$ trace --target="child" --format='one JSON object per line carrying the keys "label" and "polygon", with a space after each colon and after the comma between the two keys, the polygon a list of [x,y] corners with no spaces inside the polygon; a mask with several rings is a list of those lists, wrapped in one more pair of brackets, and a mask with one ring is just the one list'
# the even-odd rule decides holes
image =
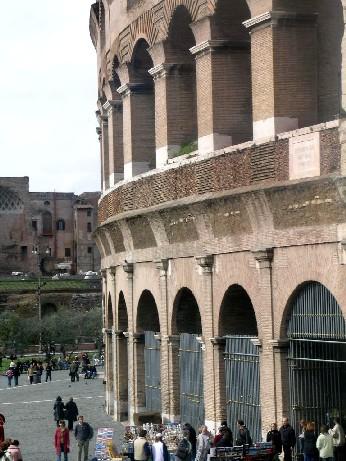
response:
{"label": "child", "polygon": [[11,444],[10,445],[7,450],[7,453],[12,461],[22,461],[22,457],[20,448],[19,447],[19,441],[17,440],[12,440]]}

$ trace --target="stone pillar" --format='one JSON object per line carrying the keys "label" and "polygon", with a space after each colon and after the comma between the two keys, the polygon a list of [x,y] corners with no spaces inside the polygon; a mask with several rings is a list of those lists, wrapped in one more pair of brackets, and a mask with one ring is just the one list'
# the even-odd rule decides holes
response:
{"label": "stone pillar", "polygon": [[114,414],[114,419],[119,422],[127,419],[128,411],[128,364],[127,341],[124,332],[118,330],[114,332],[115,352],[116,361],[115,384]]}
{"label": "stone pillar", "polygon": [[203,319],[202,325],[203,329],[202,349],[204,352],[204,358],[203,362],[204,366],[204,391],[205,413],[205,421],[207,426],[212,430],[216,430],[216,411],[217,399],[216,394],[217,390],[215,384],[215,379],[217,379],[214,373],[218,371],[215,366],[214,347],[209,338],[213,338],[214,334],[213,294],[213,278],[212,274],[214,258],[212,254],[207,256],[197,257],[196,261],[199,266],[200,273],[203,278],[203,300],[204,298],[203,308],[201,315]]}
{"label": "stone pillar", "polygon": [[154,125],[155,113],[153,89],[148,85],[140,83],[127,83],[119,87],[117,91],[122,96],[123,102],[123,140],[124,162],[124,179],[128,179],[145,172],[155,167],[155,144],[154,133],[151,132]]}
{"label": "stone pillar", "polygon": [[149,72],[153,76],[155,84],[155,127],[156,149],[156,168],[166,164],[168,159],[178,152],[182,144],[196,140],[197,134],[195,92],[195,71],[194,66],[190,64],[162,63],[152,68]]}
{"label": "stone pillar", "polygon": [[267,248],[254,251],[253,255],[256,261],[256,265],[258,273],[258,287],[261,304],[260,324],[258,328],[260,335],[259,340],[262,347],[260,349],[260,384],[262,435],[263,435],[272,422],[278,420],[277,404],[278,400],[274,353],[273,349],[274,329],[273,295],[272,278],[272,270],[273,248]]}
{"label": "stone pillar", "polygon": [[96,132],[97,134],[100,147],[100,159],[101,171],[100,180],[101,180],[100,187],[102,191],[103,189],[103,179],[104,175],[103,168],[103,162],[102,143],[102,131],[100,127],[96,127]]}
{"label": "stone pillar", "polygon": [[272,340],[271,345],[273,349],[274,359],[274,365],[276,386],[277,404],[277,414],[278,422],[280,422],[282,417],[290,415],[289,388],[288,363],[288,355],[289,341],[285,339],[283,340]]}
{"label": "stone pillar", "polygon": [[161,395],[161,408],[162,420],[164,423],[170,421],[170,398],[171,392],[169,378],[169,366],[170,360],[169,356],[168,335],[168,292],[167,281],[168,259],[162,259],[155,262],[159,272],[160,282],[159,280],[160,288],[160,306],[159,310],[160,314],[160,336],[161,340],[160,353],[160,373]]}
{"label": "stone pillar", "polygon": [[[250,56],[250,48],[248,42],[234,42],[222,40],[205,40],[189,50],[196,56],[197,111],[198,119],[198,149],[200,154],[211,152],[225,147],[252,139],[251,79]],[[192,25],[194,32],[199,27],[202,23],[198,22]]]}
{"label": "stone pillar", "polygon": [[226,390],[225,367],[224,353],[225,351],[225,342],[226,342],[224,338],[216,336],[210,339],[213,346],[213,374],[214,378],[215,400],[215,419],[214,423],[215,431],[221,424],[221,422],[227,419],[226,400]]}
{"label": "stone pillar", "polygon": [[145,374],[144,351],[144,333],[134,333],[132,338],[133,342],[134,378],[134,411],[135,415],[139,415],[141,413],[146,411],[145,384]]}
{"label": "stone pillar", "polygon": [[101,129],[101,152],[102,168],[101,166],[102,174],[102,192],[109,188],[109,144],[108,121],[108,116],[103,114],[99,113],[99,121]]}
{"label": "stone pillar", "polygon": [[103,106],[108,115],[109,155],[109,187],[113,186],[118,182],[122,180],[124,176],[123,138],[123,119],[122,100],[108,100]]}
{"label": "stone pillar", "polygon": [[293,11],[269,11],[244,22],[251,35],[252,88],[253,100],[253,131],[254,139],[258,139],[273,136],[278,133],[312,125],[318,122],[317,67],[317,45],[316,14],[306,14]]}
{"label": "stone pillar", "polygon": [[114,404],[116,396],[116,386],[115,377],[117,372],[117,368],[115,348],[115,341],[116,339],[114,334],[115,324],[116,297],[116,266],[111,266],[108,271],[108,278],[109,282],[108,293],[110,294],[112,301],[112,319],[111,326],[108,321],[108,327],[111,331],[111,337],[110,337],[108,354],[109,360],[109,376],[107,382],[109,381],[109,390],[110,394],[109,409],[109,414],[114,415]]}
{"label": "stone pillar", "polygon": [[110,415],[113,414],[113,409],[114,405],[113,400],[113,366],[112,355],[111,351],[113,346],[112,335],[112,329],[106,328],[104,330],[105,354],[105,362],[106,384],[106,413]]}
{"label": "stone pillar", "polygon": [[[180,335],[170,335],[162,339],[167,340],[168,352],[168,376],[170,397],[169,406],[169,421],[173,423],[180,422],[180,384],[179,361]],[[163,342],[161,340],[161,345]]]}

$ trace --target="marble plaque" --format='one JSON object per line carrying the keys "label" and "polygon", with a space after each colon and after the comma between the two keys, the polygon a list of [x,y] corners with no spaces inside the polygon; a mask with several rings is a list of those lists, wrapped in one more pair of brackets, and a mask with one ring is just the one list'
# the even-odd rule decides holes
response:
{"label": "marble plaque", "polygon": [[296,179],[319,176],[320,174],[320,132],[316,132],[289,138],[289,179]]}

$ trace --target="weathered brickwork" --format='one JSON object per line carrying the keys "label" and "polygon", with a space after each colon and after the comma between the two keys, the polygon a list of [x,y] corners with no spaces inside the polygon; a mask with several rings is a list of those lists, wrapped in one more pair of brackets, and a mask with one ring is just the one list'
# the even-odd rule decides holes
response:
{"label": "weathered brickwork", "polygon": [[[289,0],[148,0],[119,2],[98,0],[91,10],[90,31],[98,55],[99,107],[106,108],[109,98],[122,100],[122,123],[117,124],[102,108],[100,114],[114,132],[122,133],[122,161],[113,139],[101,139],[101,157],[104,164],[108,148],[110,165],[102,165],[104,187],[98,209],[98,226],[95,236],[102,254],[107,384],[106,392],[107,410],[115,419],[133,422],[148,412],[145,394],[146,377],[143,331],[154,331],[160,348],[161,405],[157,410],[163,421],[181,421],[181,405],[179,339],[182,333],[196,334],[202,351],[205,422],[214,430],[227,415],[226,376],[224,356],[225,335],[252,335],[260,356],[260,398],[262,434],[285,414],[293,414],[288,373],[288,325],[297,293],[309,282],[317,282],[328,289],[346,316],[346,193],[344,139],[344,120],[341,109],[341,85],[346,81],[341,52],[344,29],[342,1]],[[116,172],[111,151],[116,150],[118,162]]]}

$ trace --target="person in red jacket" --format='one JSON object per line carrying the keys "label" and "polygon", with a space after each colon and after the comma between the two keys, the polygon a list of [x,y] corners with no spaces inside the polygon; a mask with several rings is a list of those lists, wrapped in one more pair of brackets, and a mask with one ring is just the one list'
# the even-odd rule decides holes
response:
{"label": "person in red jacket", "polygon": [[2,443],[5,439],[4,431],[5,417],[3,414],[0,414],[0,443]]}
{"label": "person in red jacket", "polygon": [[54,444],[57,456],[57,461],[61,461],[61,455],[64,454],[64,461],[68,461],[69,445],[70,447],[69,431],[66,427],[65,425],[65,421],[61,420],[59,422],[59,427],[56,429],[54,437]]}

